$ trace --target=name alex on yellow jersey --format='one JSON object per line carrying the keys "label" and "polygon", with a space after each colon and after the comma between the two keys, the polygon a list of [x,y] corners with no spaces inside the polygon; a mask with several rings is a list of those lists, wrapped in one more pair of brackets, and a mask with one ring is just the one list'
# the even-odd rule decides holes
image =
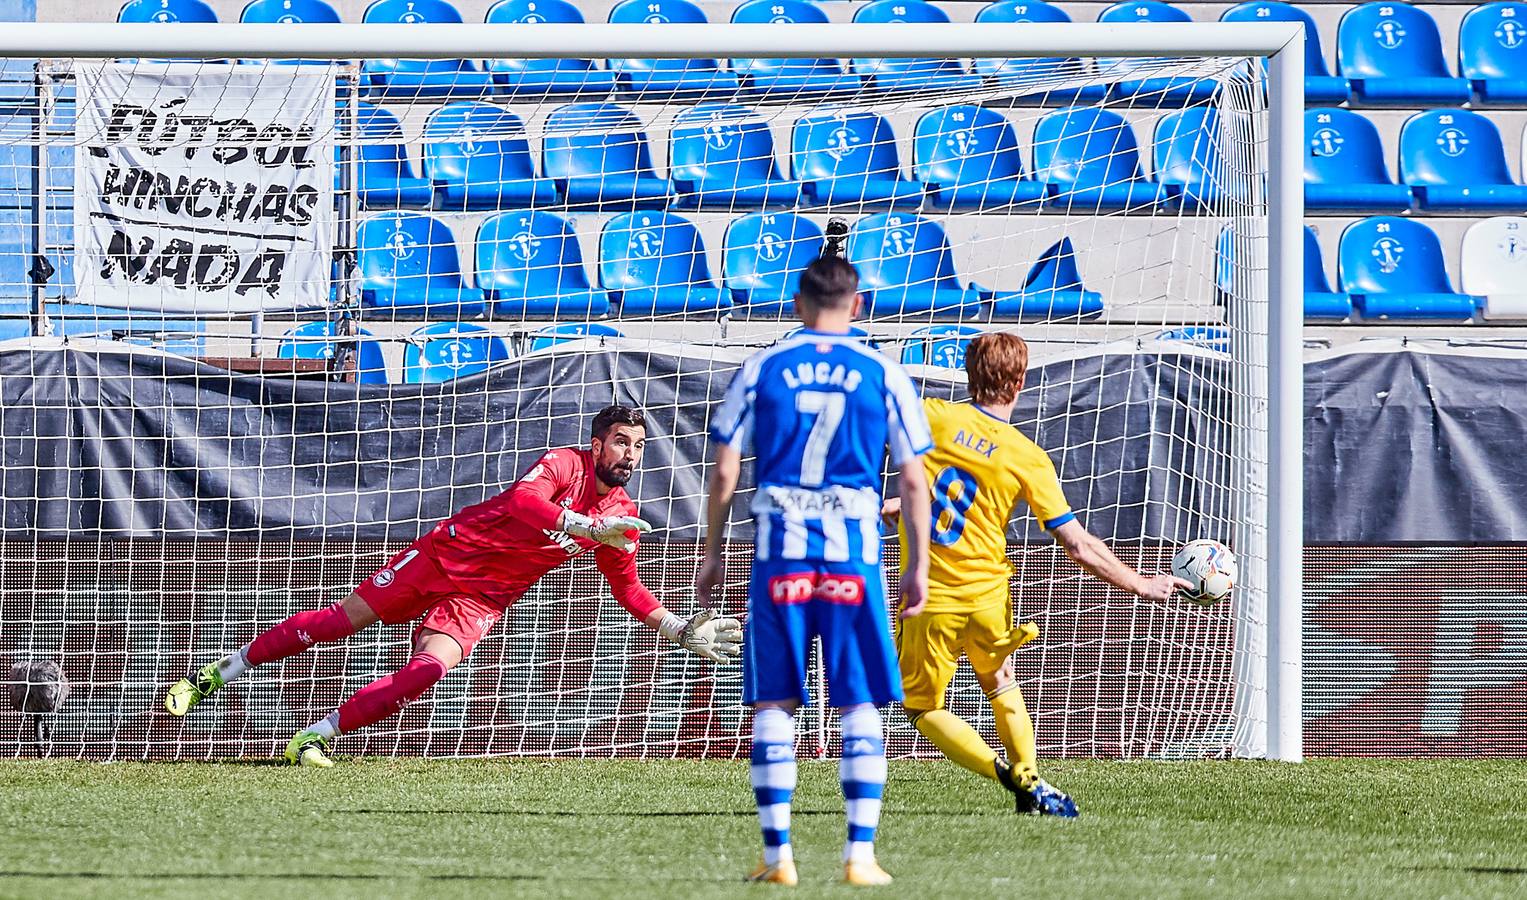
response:
{"label": "name alex on yellow jersey", "polygon": [[[1047,531],[1074,519],[1062,490],[1054,465],[1044,451],[1010,424],[993,417],[972,404],[958,404],[927,397],[923,402],[933,437],[933,450],[923,457],[932,493],[932,521],[928,612],[971,612],[1007,601],[1011,570],[1006,558],[1006,527],[1018,501],[1026,502]],[[901,538],[904,554],[907,538],[903,528]]]}

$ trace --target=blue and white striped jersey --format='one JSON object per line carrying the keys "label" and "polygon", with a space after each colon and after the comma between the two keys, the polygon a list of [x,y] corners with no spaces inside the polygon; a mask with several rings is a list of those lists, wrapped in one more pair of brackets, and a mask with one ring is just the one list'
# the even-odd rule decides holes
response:
{"label": "blue and white striped jersey", "polygon": [[745,452],[750,444],[755,454],[757,491],[752,508],[757,520],[757,558],[879,562],[878,522],[882,468],[888,446],[892,463],[899,467],[932,449],[931,435],[918,393],[903,369],[854,337],[803,330],[790,338],[747,359],[711,422],[711,439]]}

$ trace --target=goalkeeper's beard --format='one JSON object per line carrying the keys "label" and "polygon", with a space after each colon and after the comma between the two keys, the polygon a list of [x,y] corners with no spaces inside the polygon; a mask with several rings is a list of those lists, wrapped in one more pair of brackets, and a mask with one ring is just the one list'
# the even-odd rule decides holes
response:
{"label": "goalkeeper's beard", "polygon": [[610,487],[623,487],[628,483],[634,472],[634,465],[616,463],[612,465],[596,465],[595,473],[599,480]]}

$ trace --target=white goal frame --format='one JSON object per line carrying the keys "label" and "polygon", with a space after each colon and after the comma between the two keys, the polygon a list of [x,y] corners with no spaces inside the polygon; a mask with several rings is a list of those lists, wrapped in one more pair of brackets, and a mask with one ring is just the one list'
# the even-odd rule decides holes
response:
{"label": "white goal frame", "polygon": [[144,54],[189,59],[269,58],[453,58],[468,55],[480,58],[954,57],[1035,58],[1072,57],[1243,57],[1267,59],[1269,119],[1268,358],[1267,535],[1268,562],[1266,660],[1260,687],[1266,709],[1256,710],[1250,744],[1268,759],[1302,760],[1301,682],[1303,491],[1302,265],[1303,181],[1302,170],[1304,31],[1301,24],[1269,21],[1256,23],[1108,24],[952,24],[912,28],[897,24],[806,24],[786,26],[671,24],[655,29],[612,24],[460,25],[343,24],[337,25],[207,24],[13,23],[0,30],[0,54],[9,57],[117,58]]}

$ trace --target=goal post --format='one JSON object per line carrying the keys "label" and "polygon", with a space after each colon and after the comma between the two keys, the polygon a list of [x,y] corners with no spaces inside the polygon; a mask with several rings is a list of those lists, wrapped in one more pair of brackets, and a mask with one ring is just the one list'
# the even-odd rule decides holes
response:
{"label": "goal post", "polygon": [[[374,142],[357,117],[356,61],[404,59],[1076,59],[1088,70],[1035,73],[1022,83],[865,88],[835,95],[608,91],[593,97],[504,96],[487,89],[480,99],[527,111],[525,134],[536,152],[558,135],[554,108],[586,99],[636,107],[652,144],[673,137],[700,102],[750,104],[782,144],[796,122],[822,108],[861,108],[893,118],[904,170],[912,155],[911,124],[928,109],[966,105],[996,109],[1036,133],[1055,106],[1155,115],[1174,109],[1115,94],[1118,82],[1145,77],[1213,82],[1213,91],[1185,105],[1217,115],[1210,140],[1226,167],[1214,198],[1181,196],[1151,212],[1136,200],[1110,211],[1055,200],[966,214],[926,199],[876,234],[915,255],[919,232],[892,233],[919,213],[947,232],[945,254],[968,299],[918,306],[888,286],[899,307],[872,304],[865,327],[936,395],[961,396],[961,376],[934,363],[937,324],[1016,329],[1037,347],[1018,423],[1048,436],[1078,511],[1123,483],[1105,513],[1132,562],[1161,567],[1174,540],[1209,535],[1246,550],[1232,624],[1221,611],[1150,608],[1083,584],[1051,549],[1014,544],[1020,604],[1048,617],[1060,642],[1019,670],[1037,684],[1041,752],[1073,755],[1301,757],[1303,27],[1291,22],[1166,24],[724,25],[451,25],[13,24],[0,31],[0,54],[83,68],[116,59],[179,67],[276,116],[285,98],[260,93],[257,74],[283,60],[321,61],[330,92],[305,95],[307,104],[341,102],[318,172],[334,184],[334,210],[321,210],[335,265],[310,265],[312,305],[280,311],[295,325],[284,343],[329,342],[354,357],[347,382],[311,394],[299,367],[283,373],[280,404],[315,405],[333,443],[381,454],[394,481],[310,482],[296,451],[256,487],[229,474],[227,504],[261,507],[246,519],[209,517],[201,494],[188,521],[154,517],[186,499],[151,469],[201,465],[170,453],[187,422],[164,426],[165,455],[128,454],[127,487],[110,499],[111,479],[83,478],[103,512],[93,523],[8,516],[0,533],[0,623],[9,634],[0,655],[85,658],[78,628],[49,622],[67,604],[21,603],[22,594],[88,595],[128,633],[121,668],[75,695],[92,706],[54,742],[73,756],[154,756],[179,740],[170,757],[262,753],[280,729],[381,671],[408,639],[397,629],[251,676],[241,719],[183,733],[150,716],[159,682],[194,656],[234,646],[285,613],[340,598],[361,570],[450,511],[502,490],[541,450],[581,441],[588,410],[615,399],[648,406],[654,447],[638,501],[661,525],[640,565],[665,601],[683,609],[697,551],[705,414],[745,354],[782,336],[789,323],[734,309],[705,318],[665,310],[566,313],[563,293],[551,313],[497,314],[470,277],[463,289],[483,311],[435,320],[444,339],[495,330],[509,348],[498,370],[434,386],[368,387],[364,334],[385,349],[390,372],[424,367],[422,323],[362,303],[355,221],[374,218],[353,180],[357,152]],[[484,645],[411,718],[378,728],[346,752],[589,755],[730,755],[739,751],[738,677],[680,660],[602,601],[601,584],[584,565],[514,607],[524,627]],[[119,401],[167,408],[184,399],[228,470],[252,464],[227,424],[248,400],[235,375],[212,408],[159,382],[214,384],[204,360],[279,339],[259,329],[277,310],[224,307],[220,317],[256,320],[185,369],[165,343],[119,364],[120,345],[31,332],[32,380],[81,377],[77,366],[46,363],[48,353],[95,353],[102,381],[131,372]],[[167,581],[181,564],[209,570],[184,589],[211,593],[144,611],[103,573],[163,566]],[[870,241],[864,222],[887,206],[802,200],[758,209],[850,223],[850,257]],[[1025,278],[1039,278],[1045,299],[1083,285],[1055,272],[1076,258],[1087,288],[1101,288],[1108,308],[1036,315]],[[565,214],[594,282],[577,293],[600,293],[609,207],[584,224]],[[30,226],[38,258],[60,213],[37,196]],[[36,462],[36,486],[0,497],[17,508],[55,501]],[[398,104],[411,144],[430,146],[418,100]],[[68,427],[110,428],[106,392]],[[737,210],[698,229],[713,260]],[[609,325],[619,334],[546,337],[546,325]],[[528,212],[578,209],[562,195],[507,207]],[[299,323],[327,314],[341,324],[336,334],[301,335]],[[1080,97],[1078,87],[1106,88],[1103,99],[1034,103],[1035,93]],[[0,441],[22,441],[19,411],[0,414]],[[914,753],[915,732],[893,719],[893,752]],[[12,143],[49,149],[43,123]],[[403,420],[395,437],[376,445],[378,422]],[[974,683],[962,674],[951,703],[969,703]],[[455,234],[464,270],[481,249]],[[817,747],[832,744],[831,722],[815,719]],[[411,211],[445,219],[449,207],[434,200]],[[745,578],[744,557],[734,555],[730,597]],[[1117,246],[1071,249],[1073,233]],[[315,483],[328,511],[302,511]],[[39,321],[60,300],[36,290]],[[86,433],[86,447],[134,437]],[[258,598],[241,593],[241,577],[260,582]],[[1004,295],[1026,313],[998,314]],[[71,472],[107,462],[74,457]],[[0,717],[0,755],[13,738]],[[1231,640],[1224,653],[1194,643]],[[275,689],[277,671],[299,687]],[[501,242],[543,240],[525,231]],[[582,133],[613,126],[590,118]],[[39,68],[39,95],[53,90]],[[1197,448],[1198,433],[1222,442]],[[724,284],[724,261],[709,269]]]}

